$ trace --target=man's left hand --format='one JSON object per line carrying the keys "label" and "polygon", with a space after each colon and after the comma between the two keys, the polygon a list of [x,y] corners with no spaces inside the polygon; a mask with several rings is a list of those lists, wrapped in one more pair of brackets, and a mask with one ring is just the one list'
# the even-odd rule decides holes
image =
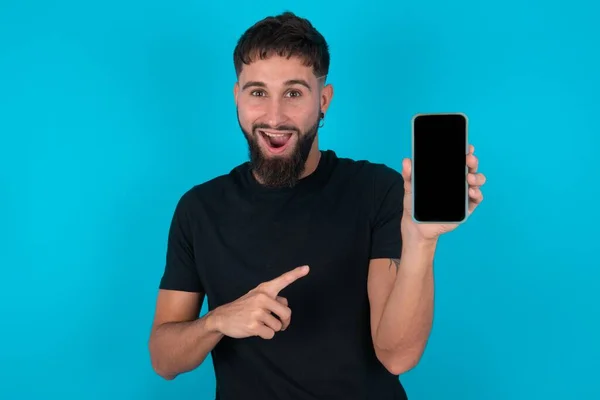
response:
{"label": "man's left hand", "polygon": [[[404,215],[402,219],[402,229],[403,237],[408,240],[412,239],[429,241],[435,240],[441,235],[455,229],[460,224],[420,224],[415,222],[412,217],[412,189],[411,172],[412,164],[410,159],[404,159],[402,173],[405,193],[404,198]],[[486,177],[482,174],[478,172],[478,160],[474,153],[474,147],[469,144],[469,151],[466,157],[466,164],[468,168],[467,183],[468,181],[468,194],[469,200],[467,217],[471,215],[483,199],[481,188],[486,182]]]}

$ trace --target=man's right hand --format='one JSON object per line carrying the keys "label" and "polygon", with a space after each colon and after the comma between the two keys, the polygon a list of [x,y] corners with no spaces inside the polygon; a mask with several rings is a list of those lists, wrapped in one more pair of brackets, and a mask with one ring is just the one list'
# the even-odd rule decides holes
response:
{"label": "man's right hand", "polygon": [[234,338],[242,338],[258,336],[264,339],[272,339],[276,332],[285,330],[289,326],[291,319],[291,311],[285,298],[278,296],[279,292],[297,280],[309,273],[309,266],[302,266],[294,269],[270,281],[262,283],[242,297],[232,302],[217,308],[212,312],[217,330],[226,336]]}

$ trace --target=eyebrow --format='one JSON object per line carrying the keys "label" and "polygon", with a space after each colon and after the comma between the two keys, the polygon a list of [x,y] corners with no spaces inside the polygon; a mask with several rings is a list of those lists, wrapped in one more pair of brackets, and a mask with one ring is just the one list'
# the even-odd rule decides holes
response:
{"label": "eyebrow", "polygon": [[[312,90],[310,86],[306,80],[302,79],[290,79],[292,80],[287,80],[284,84],[286,85],[284,86],[300,85],[305,87],[310,91]],[[242,90],[245,90],[250,87],[259,87],[266,88],[267,85],[263,82],[259,81],[249,81],[243,85]]]}

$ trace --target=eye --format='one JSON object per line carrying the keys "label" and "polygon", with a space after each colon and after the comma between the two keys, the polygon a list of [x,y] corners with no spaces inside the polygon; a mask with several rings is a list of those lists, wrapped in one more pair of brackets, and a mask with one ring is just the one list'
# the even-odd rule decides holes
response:
{"label": "eye", "polygon": [[285,94],[287,95],[285,96],[290,97],[297,97],[301,96],[301,92],[297,90],[291,90]]}
{"label": "eye", "polygon": [[264,91],[262,90],[255,90],[251,92],[251,96],[257,97],[261,97],[265,95]]}

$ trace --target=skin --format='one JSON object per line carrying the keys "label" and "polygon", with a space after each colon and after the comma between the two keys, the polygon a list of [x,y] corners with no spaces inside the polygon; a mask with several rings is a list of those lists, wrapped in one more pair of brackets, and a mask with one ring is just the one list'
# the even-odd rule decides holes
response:
{"label": "skin", "polygon": [[[234,302],[218,307],[198,319],[198,315],[203,302],[204,294],[167,290],[159,290],[149,346],[154,371],[168,381],[183,373],[191,371],[200,366],[210,352],[224,336],[239,338],[258,336],[266,340],[272,339],[276,332],[285,330],[291,322],[291,312],[286,299],[278,295],[280,291],[297,280],[307,275],[309,271],[309,266],[302,266],[289,271],[270,281],[262,283]],[[278,320],[270,313],[277,314]]]}
{"label": "skin", "polygon": [[[371,330],[376,354],[384,366],[393,374],[400,375],[415,367],[421,358],[427,343],[433,322],[434,294],[433,263],[435,251],[439,237],[457,228],[459,224],[417,224],[412,219],[412,200],[411,159],[404,159],[402,172],[405,192],[403,217],[401,223],[401,232],[403,240],[402,257],[395,259],[372,259],[369,268],[368,289],[371,311]],[[470,145],[466,161],[469,171],[467,178],[469,185],[469,204],[468,211],[470,216],[483,200],[481,188],[486,183],[486,177],[478,171],[478,160],[474,153],[474,147]]]}
{"label": "skin", "polygon": [[[237,107],[240,124],[244,130],[251,131],[253,124],[266,124],[273,128],[285,125],[291,125],[299,128],[303,132],[307,131],[317,121],[320,112],[326,114],[333,97],[333,88],[331,84],[324,85],[322,78],[318,79],[313,72],[312,68],[304,66],[299,59],[295,58],[272,57],[265,60],[257,60],[249,65],[245,65],[234,87],[234,99]],[[311,174],[317,167],[320,157],[317,134],[305,165],[305,170],[301,178]],[[291,144],[284,153],[275,155],[269,153],[262,140],[259,140],[263,154],[269,157],[284,157],[289,156],[298,139],[296,135],[292,135]],[[254,176],[260,181],[260,176]]]}
{"label": "skin", "polygon": [[[402,172],[404,179],[404,216],[400,228],[403,240],[402,258],[392,259],[374,259],[369,263],[368,290],[371,312],[371,330],[373,343],[378,359],[392,374],[399,375],[413,368],[421,358],[432,327],[434,290],[433,261],[437,242],[440,236],[455,229],[457,225],[416,224],[412,219],[412,206],[411,161],[405,158]],[[149,346],[153,367],[157,373],[166,379],[172,379],[199,366],[224,335],[237,338],[258,336],[267,340],[291,324],[291,311],[287,305],[287,300],[277,295],[281,289],[308,274],[308,268],[299,267],[272,281],[260,285],[238,300],[218,308],[198,318],[204,294],[159,290]],[[284,125],[292,125],[304,132],[314,124],[321,112],[326,113],[333,97],[333,88],[316,77],[311,69],[294,58],[271,57],[265,60],[258,60],[244,67],[234,87],[234,97],[241,126],[250,133],[254,124],[265,124],[274,128]],[[481,187],[485,182],[485,177],[477,171],[478,161],[471,146],[467,157],[470,204],[469,213],[473,212],[482,199]],[[317,136],[310,151],[302,178],[316,170],[320,156]],[[271,155],[261,141],[261,149],[266,157],[286,157],[292,152],[291,145],[283,154]],[[269,312],[275,313],[282,321],[278,321]],[[292,137],[292,146],[298,138]]]}

